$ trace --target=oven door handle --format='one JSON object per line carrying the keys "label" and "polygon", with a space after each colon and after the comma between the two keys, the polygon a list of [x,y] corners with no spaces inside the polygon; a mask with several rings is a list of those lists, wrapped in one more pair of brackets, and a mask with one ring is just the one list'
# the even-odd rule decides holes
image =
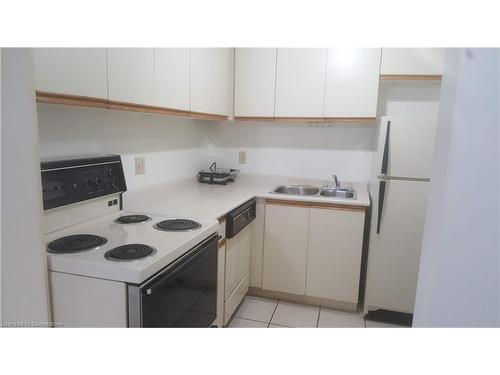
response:
{"label": "oven door handle", "polygon": [[173,268],[166,272],[163,277],[145,289],[146,295],[151,295],[155,290],[160,288],[166,284],[173,279],[177,278],[181,276],[192,269],[209,254],[212,246],[205,246],[200,249],[186,261],[182,260],[178,261],[181,263],[176,268],[174,263]]}

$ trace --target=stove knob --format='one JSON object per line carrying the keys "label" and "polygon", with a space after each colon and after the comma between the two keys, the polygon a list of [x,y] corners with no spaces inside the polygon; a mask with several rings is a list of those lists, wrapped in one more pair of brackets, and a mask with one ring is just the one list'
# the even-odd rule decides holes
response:
{"label": "stove knob", "polygon": [[92,186],[93,183],[91,178],[87,178],[86,180],[85,178],[85,185],[88,186]]}

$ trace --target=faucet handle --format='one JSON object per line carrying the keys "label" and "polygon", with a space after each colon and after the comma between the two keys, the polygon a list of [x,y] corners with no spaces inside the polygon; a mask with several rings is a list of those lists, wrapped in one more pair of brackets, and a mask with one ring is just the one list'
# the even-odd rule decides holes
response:
{"label": "faucet handle", "polygon": [[339,189],[340,188],[340,184],[338,178],[336,177],[338,176],[334,174],[333,177],[334,182],[336,187],[336,189]]}

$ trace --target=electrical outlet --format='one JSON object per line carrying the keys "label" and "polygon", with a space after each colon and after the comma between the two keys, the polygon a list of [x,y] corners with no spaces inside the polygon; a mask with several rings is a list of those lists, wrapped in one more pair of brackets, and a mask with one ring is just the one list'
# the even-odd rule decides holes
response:
{"label": "electrical outlet", "polygon": [[135,160],[135,175],[141,175],[145,174],[145,157],[136,157]]}
{"label": "electrical outlet", "polygon": [[239,154],[239,164],[246,164],[247,162],[247,158],[246,151],[240,151]]}

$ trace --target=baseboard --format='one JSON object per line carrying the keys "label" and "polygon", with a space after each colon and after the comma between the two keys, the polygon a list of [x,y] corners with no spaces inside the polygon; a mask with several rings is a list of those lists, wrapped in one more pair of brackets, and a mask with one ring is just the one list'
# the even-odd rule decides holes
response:
{"label": "baseboard", "polygon": [[322,306],[344,311],[351,312],[356,312],[358,304],[349,302],[333,300],[321,298],[302,295],[298,295],[266,290],[259,288],[254,287],[250,287],[248,294],[250,296],[260,297],[279,300],[288,302],[305,304],[307,305]]}

